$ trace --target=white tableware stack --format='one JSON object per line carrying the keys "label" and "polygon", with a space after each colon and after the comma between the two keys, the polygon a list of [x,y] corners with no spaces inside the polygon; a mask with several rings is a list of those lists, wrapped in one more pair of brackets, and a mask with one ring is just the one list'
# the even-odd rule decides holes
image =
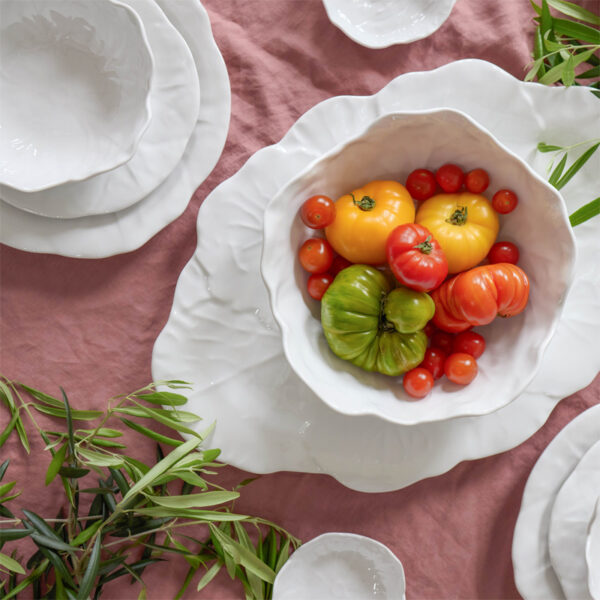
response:
{"label": "white tableware stack", "polygon": [[517,587],[526,600],[535,599],[600,600],[600,405],[585,411],[565,427],[550,444],[539,458],[527,482],[513,541],[513,558]]}
{"label": "white tableware stack", "polygon": [[207,14],[197,0],[184,0],[175,3],[165,0],[0,0],[0,241],[23,250],[96,258],[136,249],[183,212],[193,192],[213,168],[223,148],[229,122],[230,92],[226,68],[212,35]]}

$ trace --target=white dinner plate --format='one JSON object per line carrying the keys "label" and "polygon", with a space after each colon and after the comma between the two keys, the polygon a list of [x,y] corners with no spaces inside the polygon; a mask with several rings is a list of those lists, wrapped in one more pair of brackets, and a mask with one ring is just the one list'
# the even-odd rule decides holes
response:
{"label": "white dinner plate", "polygon": [[[589,408],[563,428],[542,453],[531,472],[524,490],[521,506],[514,533],[512,553],[516,585],[522,596],[527,600],[537,599],[544,600],[566,598],[550,561],[549,538],[551,515],[555,501],[562,487],[587,451],[600,440],[600,405]],[[584,553],[580,552],[580,560],[585,561]]]}
{"label": "white dinner plate", "polygon": [[0,201],[0,242],[22,250],[85,258],[101,258],[137,249],[184,211],[193,193],[212,170],[221,154],[228,133],[231,104],[229,79],[224,61],[213,38],[207,13],[198,0],[155,0],[168,19],[183,37],[191,51],[198,74],[202,96],[198,118],[182,158],[165,181],[139,202],[119,212],[72,219],[51,219],[20,210]]}
{"label": "white dinner plate", "polygon": [[450,15],[455,0],[322,0],[330,21],[354,41],[368,48],[382,48],[397,44],[405,44],[427,37],[436,31]]}
{"label": "white dinner plate", "polygon": [[17,208],[47,217],[58,218],[72,218],[116,212],[132,205],[143,198],[160,184],[173,170],[181,158],[197,121],[200,104],[200,92],[198,75],[191,52],[182,37],[172,25],[154,0],[124,0],[141,18],[154,57],[155,69],[150,98],[152,110],[152,119],[133,158],[118,168],[85,180],[61,185],[35,193],[25,193],[6,186],[0,188],[0,198]]}
{"label": "white dinner plate", "polygon": [[403,565],[387,546],[371,538],[355,534],[345,533],[327,533],[317,537],[302,545],[294,552],[278,573],[273,585],[273,600],[404,600],[406,586]]}
{"label": "white dinner plate", "polygon": [[586,541],[586,560],[588,571],[588,589],[591,595],[594,600],[600,600],[600,497],[596,504],[593,516],[591,520]]}
{"label": "white dinner plate", "polygon": [[[386,112],[432,108],[442,106],[466,112],[543,175],[549,158],[536,152],[539,140],[562,145],[598,135],[597,98],[583,88],[561,89],[520,82],[489,62],[465,59],[431,71],[401,75],[372,97],[341,96],[324,101],[304,114],[278,144],[260,150],[232,177],[218,186],[202,204],[198,217],[198,247],[179,277],[170,318],[154,345],[152,368],[154,380],[180,378],[194,383],[189,406],[208,421],[217,420],[212,443],[221,448],[223,461],[257,473],[285,470],[328,473],[348,487],[362,491],[380,492],[398,489],[425,478],[444,473],[463,460],[479,458],[514,448],[538,430],[561,398],[589,384],[600,368],[600,265],[597,258],[600,247],[600,218],[581,225],[575,230],[578,249],[575,282],[565,304],[563,316],[538,373],[526,392],[505,408],[485,416],[460,418],[417,426],[397,426],[373,417],[344,416],[331,411],[292,371],[283,354],[281,336],[270,309],[267,290],[260,275],[264,207],[283,185],[316,157],[364,129],[367,124]],[[563,190],[569,213],[594,197],[598,164],[590,161]]]}
{"label": "white dinner plate", "polygon": [[586,541],[589,525],[594,513],[594,509],[600,494],[600,434],[598,440],[583,456],[558,492],[553,505],[550,520],[548,544],[551,564],[558,578],[566,598],[585,600],[591,600],[588,585],[588,570],[585,555]]}

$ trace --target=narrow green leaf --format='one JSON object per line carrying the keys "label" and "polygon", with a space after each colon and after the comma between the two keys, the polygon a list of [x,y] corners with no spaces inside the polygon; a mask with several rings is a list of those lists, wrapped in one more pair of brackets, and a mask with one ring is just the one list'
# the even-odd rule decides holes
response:
{"label": "narrow green leaf", "polygon": [[75,431],[76,437],[77,435],[84,436],[89,435],[95,432],[95,436],[109,438],[115,438],[123,436],[123,432],[115,429],[102,427],[97,430],[93,429],[79,429]]}
{"label": "narrow green leaf", "polygon": [[548,181],[551,185],[556,186],[556,184],[560,178],[563,172],[567,159],[567,153],[565,152],[562,157],[559,163],[555,168],[551,174]]}
{"label": "narrow green leaf", "polygon": [[181,406],[187,404],[188,400],[185,396],[169,392],[157,392],[153,393],[142,394],[136,397],[150,403],[158,405]]}
{"label": "narrow green leaf", "polygon": [[576,160],[562,177],[555,183],[553,183],[558,190],[562,189],[572,178],[585,164],[591,157],[593,155],[600,145],[600,142],[595,144],[587,150]]}
{"label": "narrow green leaf", "polygon": [[597,65],[577,75],[578,80],[579,79],[583,79],[600,77],[600,65]]}
{"label": "narrow green leaf", "polygon": [[0,543],[3,543],[23,538],[28,536],[33,530],[29,528],[20,528],[16,529],[0,529]]}
{"label": "narrow green leaf", "polygon": [[541,15],[541,7],[538,5],[532,0],[530,0],[530,3],[535,12],[539,15]]}
{"label": "narrow green leaf", "polygon": [[216,511],[189,509],[179,509],[156,506],[147,508],[136,508],[136,514],[156,517],[187,518],[202,521],[226,522],[237,521],[242,521],[248,519],[248,516],[239,514]]}
{"label": "narrow green leaf", "polygon": [[129,420],[121,417],[121,421],[127,426],[132,429],[156,441],[172,446],[176,447],[182,444],[184,442],[181,440],[177,440],[161,434]]}
{"label": "narrow green leaf", "polygon": [[67,444],[63,444],[60,449],[56,452],[52,458],[47,470],[45,478],[45,485],[48,486],[54,479],[58,473],[65,459],[67,450]]}
{"label": "narrow green leaf", "polygon": [[64,403],[57,399],[45,393],[35,389],[21,383],[20,386],[32,396],[36,399],[49,405],[58,408],[64,408]]}
{"label": "narrow green leaf", "polygon": [[18,419],[15,426],[18,436],[23,447],[28,454],[30,453],[30,446],[25,428],[21,419]]}
{"label": "narrow green leaf", "polygon": [[75,546],[79,546],[83,544],[89,540],[96,532],[102,524],[102,520],[98,520],[88,527],[79,533],[76,537],[71,540],[71,545]]}
{"label": "narrow green leaf", "polygon": [[[93,420],[103,415],[102,411],[84,410],[71,410],[71,415],[73,420]],[[66,411],[63,409],[59,409],[52,407],[45,406],[37,404],[33,404],[33,407],[39,412],[53,416],[66,419]]]}
{"label": "narrow green leaf", "polygon": [[197,591],[201,590],[205,587],[211,582],[221,569],[223,565],[217,561],[207,571],[200,580],[197,587]]}
{"label": "narrow green leaf", "polygon": [[573,55],[570,55],[565,62],[565,69],[563,73],[562,80],[563,84],[568,87],[574,83],[575,77],[575,63]]}
{"label": "narrow green leaf", "polygon": [[161,559],[152,558],[131,564],[126,564],[124,563],[122,568],[102,578],[103,584],[107,583],[122,576],[129,574],[135,574],[137,571],[157,562],[165,562]]}
{"label": "narrow green leaf", "polygon": [[39,546],[72,553],[75,552],[76,549],[60,540],[60,538],[51,537],[36,533],[31,533],[30,536],[33,541]]}
{"label": "narrow green leaf", "polygon": [[174,598],[174,600],[180,600],[183,595],[191,582],[194,576],[198,569],[198,566],[194,567],[195,566],[190,566],[187,573],[182,585],[177,593]]}
{"label": "narrow green leaf", "polygon": [[3,496],[8,494],[12,488],[16,485],[16,481],[13,481],[8,483],[0,485],[0,498]]}
{"label": "narrow green leaf", "polygon": [[30,575],[24,579],[17,585],[10,590],[5,596],[3,596],[2,600],[9,600],[15,597],[22,591],[34,582],[43,574],[47,567],[50,562],[46,559],[40,563]]}
{"label": "narrow green leaf", "polygon": [[571,214],[569,218],[572,228],[600,214],[600,197],[593,200]]}
{"label": "narrow green leaf", "polygon": [[19,413],[18,409],[14,409],[8,408],[11,412],[11,418],[5,429],[4,429],[0,435],[0,447],[2,447],[19,421]]}
{"label": "narrow green leaf", "polygon": [[538,151],[543,152],[550,152],[559,151],[563,149],[561,146],[552,145],[544,143],[545,142],[540,142],[537,146]]}
{"label": "narrow green leaf", "polygon": [[21,565],[15,560],[9,556],[8,556],[0,552],[0,566],[1,566],[11,571],[21,574],[25,574],[25,571]]}
{"label": "narrow green leaf", "polygon": [[596,25],[600,25],[600,16],[593,13],[571,2],[567,2],[566,0],[547,0],[549,5],[564,14],[573,18],[587,22]]}
{"label": "narrow green leaf", "polygon": [[157,496],[147,495],[148,499],[161,506],[171,508],[194,508],[212,506],[232,501],[240,497],[238,492],[220,491],[213,491],[197,494],[191,494],[179,496]]}
{"label": "narrow green leaf", "polygon": [[43,556],[48,559],[54,568],[57,576],[60,576],[70,587],[75,587],[75,584],[68,569],[63,561],[58,554],[51,550],[42,547],[40,550]]}
{"label": "narrow green leaf", "polygon": [[44,519],[32,511],[24,509],[22,511],[30,522],[33,527],[37,532],[50,538],[54,537],[56,540],[61,541],[61,538],[57,536],[53,529],[46,523]]}
{"label": "narrow green leaf", "polygon": [[553,26],[554,30],[557,34],[564,35],[587,43],[599,45],[599,34],[598,30],[583,24],[559,18],[555,18],[553,21]]}
{"label": "narrow green leaf", "polygon": [[277,574],[289,557],[290,539],[288,538],[283,544],[278,556],[277,561],[275,565],[275,571]]}
{"label": "narrow green leaf", "polygon": [[129,485],[126,479],[123,475],[120,470],[115,469],[111,467],[109,470],[112,475],[115,482],[119,488],[123,497],[126,495],[129,490]]}
{"label": "narrow green leaf", "polygon": [[550,52],[554,52],[559,51],[565,49],[565,45],[559,42],[549,39],[551,33],[552,35],[552,30],[547,30],[543,38],[543,45],[546,50]]}
{"label": "narrow green leaf", "polygon": [[67,427],[69,450],[70,454],[73,460],[75,457],[75,443],[73,429],[73,425],[70,405],[64,389],[61,387],[60,389],[62,394],[66,416],[67,423]]}
{"label": "narrow green leaf", "polygon": [[[87,443],[95,447],[108,448],[122,449],[127,448],[125,444],[111,440],[98,437],[95,437],[87,441]],[[78,437],[76,435],[76,440]]]}
{"label": "narrow green leaf", "polygon": [[[553,19],[551,14],[546,0],[542,0],[541,11],[540,15],[541,19],[540,22],[541,32],[542,38],[546,39],[548,34],[552,32]],[[554,40],[553,36],[551,39]]]}
{"label": "narrow green leaf", "polygon": [[10,462],[10,459],[6,459],[1,465],[0,463],[0,481],[2,480]]}
{"label": "narrow green leaf", "polygon": [[120,466],[123,464],[123,459],[115,455],[104,454],[79,447],[76,452],[87,461],[87,463],[101,467]]}
{"label": "narrow green leaf", "polygon": [[77,479],[83,477],[89,473],[90,469],[74,467],[61,467],[58,472],[61,476],[71,479]]}
{"label": "narrow green leaf", "polygon": [[98,574],[101,555],[101,539],[99,535],[95,541],[86,570],[80,584],[79,590],[77,596],[77,600],[86,600],[89,596],[92,590],[94,582]]}
{"label": "narrow green leaf", "polygon": [[[256,554],[257,552],[242,524],[238,522],[234,522],[233,525],[240,544],[253,554]],[[265,597],[263,586],[263,581],[253,573],[248,571],[247,576],[248,582],[255,598],[261,598]],[[259,555],[259,560],[262,560]]]}

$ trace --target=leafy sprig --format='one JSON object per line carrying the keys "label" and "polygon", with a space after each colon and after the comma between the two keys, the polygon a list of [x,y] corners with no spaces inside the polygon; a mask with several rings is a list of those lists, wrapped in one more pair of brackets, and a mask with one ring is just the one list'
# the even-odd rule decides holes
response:
{"label": "leafy sprig", "polygon": [[[147,596],[142,576],[146,568],[171,556],[184,559],[190,567],[176,598],[180,598],[199,572],[198,591],[210,583],[223,566],[231,577],[241,582],[247,600],[270,598],[275,575],[300,541],[273,522],[234,512],[234,504],[241,488],[252,480],[241,482],[234,491],[224,489],[208,478],[217,474],[219,450],[202,448],[211,427],[200,433],[188,426],[201,418],[181,409],[188,399],[175,391],[189,386],[183,381],[156,382],[131,394],[111,398],[105,411],[81,410],[72,407],[63,390],[61,400],[30,387],[0,377],[0,402],[10,418],[0,436],[0,448],[12,433],[17,435],[25,452],[32,452],[24,419],[25,415],[46,444],[45,449],[52,456],[45,475],[46,486],[59,477],[65,493],[65,505],[54,519],[43,517],[23,507],[18,517],[6,505],[17,498],[16,481],[3,482],[9,466],[9,458],[0,464],[0,551],[5,545],[28,537],[37,548],[26,562],[14,551],[0,553],[0,599],[9,600],[31,585],[35,598],[97,599],[109,582],[124,577],[141,585],[140,599]],[[156,461],[150,465],[125,454],[126,445],[117,440],[123,435],[113,421],[157,442]],[[35,419],[36,411],[51,416],[63,426],[44,430]],[[153,430],[157,422],[173,431],[172,437]],[[187,442],[178,438],[177,433],[187,434]],[[165,455],[163,445],[172,449]]]}
{"label": "leafy sprig", "polygon": [[[534,40],[533,63],[525,78],[526,82],[536,79],[540,83],[549,85],[559,82],[566,86],[577,85],[588,85],[596,96],[600,96],[598,80],[592,81],[600,76],[600,59],[598,55],[600,48],[600,16],[566,0],[542,0],[541,5],[533,0],[529,0],[537,15],[534,20],[537,24]],[[551,15],[550,8],[554,9],[568,18],[561,18]]]}

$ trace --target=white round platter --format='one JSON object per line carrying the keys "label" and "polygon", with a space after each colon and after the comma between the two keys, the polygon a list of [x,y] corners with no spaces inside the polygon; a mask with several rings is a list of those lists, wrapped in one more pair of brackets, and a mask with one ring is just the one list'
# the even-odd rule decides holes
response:
{"label": "white round platter", "polygon": [[212,35],[208,15],[198,0],[155,0],[189,46],[197,69],[202,96],[198,117],[191,137],[180,161],[164,182],[139,202],[119,212],[72,219],[52,219],[28,213],[0,201],[0,242],[22,250],[49,253],[82,258],[101,258],[137,249],[184,211],[194,191],[213,169],[221,154],[228,133],[231,103],[230,86],[226,66]]}
{"label": "white round platter", "polygon": [[588,589],[591,595],[594,600],[600,600],[600,497],[596,504],[593,517],[590,524],[586,541],[586,561],[588,569]]}
{"label": "white round platter", "polygon": [[588,579],[588,571],[585,556],[586,537],[590,522],[593,516],[595,505],[600,495],[600,434],[598,440],[584,455],[557,493],[551,512],[548,543],[551,564],[558,578],[566,598],[577,598],[583,600],[591,600],[587,583]]}
{"label": "white round platter", "polygon": [[325,599],[332,600],[367,600],[371,598],[382,600],[404,600],[406,586],[403,566],[396,556],[383,544],[371,538],[355,534],[345,533],[325,533],[300,546],[291,556],[278,573],[273,585],[273,600]]}
{"label": "white round platter", "polygon": [[0,198],[13,206],[42,216],[56,218],[72,218],[110,213],[125,209],[142,199],[160,184],[173,170],[181,159],[196,123],[200,106],[200,90],[198,76],[192,55],[183,38],[171,24],[154,0],[124,0],[125,4],[135,10],[142,20],[154,58],[155,70],[151,93],[152,119],[133,158],[118,168],[85,180],[58,186],[35,193],[25,193],[6,186],[0,188]]}
{"label": "white round platter", "polygon": [[[549,536],[552,511],[557,495],[586,452],[600,440],[600,405],[590,408],[571,421],[550,443],[539,458],[531,472],[526,485],[514,533],[512,553],[516,586],[526,600],[536,599],[542,600],[566,598],[551,563],[549,548]],[[580,556],[581,561],[585,561],[583,551]]]}
{"label": "white round platter", "polygon": [[456,0],[322,0],[328,16],[331,22],[355,42],[369,48],[384,48],[396,44],[405,44],[427,37],[436,31],[448,18]]}
{"label": "white round platter", "polygon": [[[169,320],[154,345],[152,369],[155,380],[180,378],[194,383],[189,405],[206,419],[217,423],[212,442],[223,449],[222,460],[246,470],[261,473],[283,470],[328,473],[348,487],[369,493],[399,489],[424,478],[444,473],[461,461],[496,454],[520,444],[540,428],[560,399],[588,385],[600,368],[600,265],[596,259],[600,246],[600,218],[581,225],[575,230],[578,250],[574,284],[566,302],[562,318],[537,375],[526,392],[507,407],[485,416],[461,418],[418,426],[397,426],[373,417],[348,417],[333,412],[302,383],[285,361],[280,334],[270,309],[268,295],[260,274],[264,207],[283,185],[316,157],[364,129],[365,125],[386,112],[442,107],[462,109],[543,175],[549,158],[536,152],[538,141],[564,145],[592,137],[598,99],[581,87],[565,90],[520,82],[491,63],[465,59],[431,71],[401,75],[372,97],[339,96],[322,102],[302,116],[278,144],[259,150],[233,177],[219,185],[204,202],[198,214],[198,248],[180,275]],[[569,213],[593,197],[598,166],[590,161],[563,191]]]}

